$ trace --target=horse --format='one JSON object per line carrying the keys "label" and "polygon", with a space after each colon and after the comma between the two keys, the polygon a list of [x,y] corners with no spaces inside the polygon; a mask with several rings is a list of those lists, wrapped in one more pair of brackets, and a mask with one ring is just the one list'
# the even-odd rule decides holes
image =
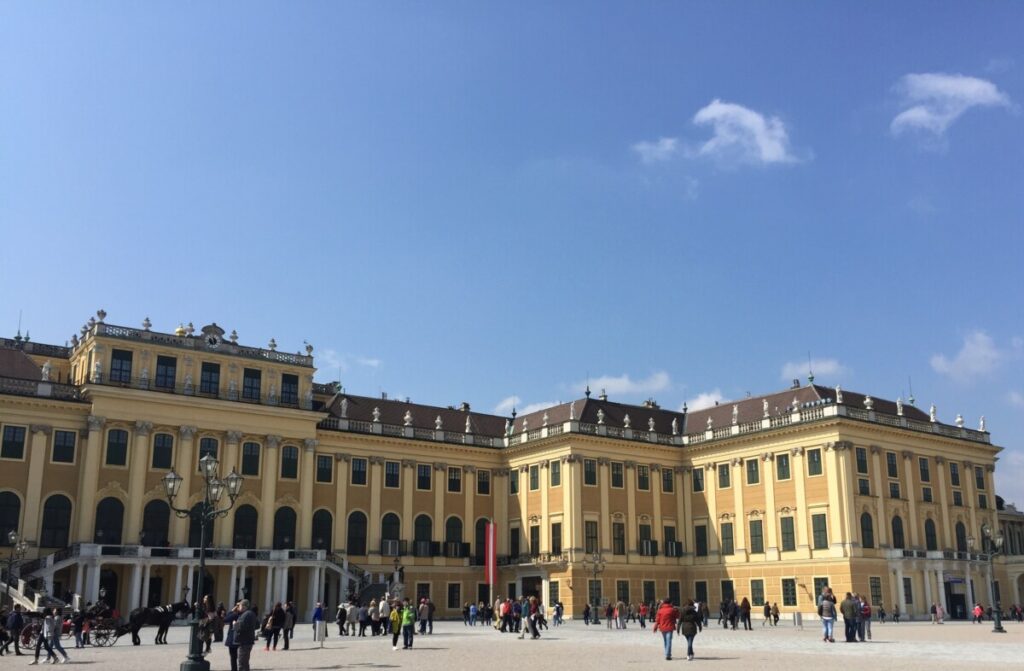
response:
{"label": "horse", "polygon": [[157,626],[158,630],[155,639],[155,644],[167,644],[166,637],[170,626],[174,620],[181,616],[188,615],[191,611],[190,605],[185,601],[152,608],[144,607],[135,609],[129,614],[127,623],[118,628],[117,637],[131,632],[133,645],[137,646],[142,643],[138,633],[143,626]]}

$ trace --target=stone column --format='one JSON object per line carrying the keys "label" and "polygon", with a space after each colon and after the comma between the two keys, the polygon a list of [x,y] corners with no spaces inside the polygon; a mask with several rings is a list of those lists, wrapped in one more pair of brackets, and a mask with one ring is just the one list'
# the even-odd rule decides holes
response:
{"label": "stone column", "polygon": [[80,597],[83,595],[84,573],[87,565],[81,562],[75,565],[75,582],[74,593]]}
{"label": "stone column", "polygon": [[175,574],[174,591],[170,599],[171,603],[176,603],[182,600],[182,581],[183,565],[177,564],[175,567]]}
{"label": "stone column", "polygon": [[246,579],[246,563],[239,564],[239,573],[234,591],[231,598],[234,600],[239,599],[239,595],[244,594],[245,583]]}
{"label": "stone column", "polygon": [[932,594],[932,578],[931,571],[926,569],[922,573],[925,592],[925,606],[927,611],[930,612],[931,605],[938,600],[933,601]]}
{"label": "stone column", "polygon": [[836,445],[838,463],[840,467],[841,483],[840,490],[842,494],[841,499],[843,524],[840,530],[839,535],[843,543],[844,556],[851,556],[853,544],[858,538],[859,523],[855,508],[854,495],[857,486],[856,481],[853,444],[849,441],[838,441]]}
{"label": "stone column", "polygon": [[41,518],[40,509],[45,466],[49,460],[47,454],[47,440],[52,434],[52,427],[34,423],[30,426],[31,436],[31,441],[28,454],[29,472],[25,489],[25,504],[23,521],[21,531],[23,538],[30,541],[38,541],[41,535]]}
{"label": "stone column", "polygon": [[677,510],[681,532],[680,537],[684,543],[684,552],[690,555],[690,562],[692,562],[692,557],[695,550],[694,526],[692,501],[693,491],[692,477],[693,467],[680,467],[675,469],[678,490],[677,499]]}
{"label": "stone column", "polygon": [[275,569],[273,565],[268,565],[266,568],[266,574],[263,613],[265,617],[272,607],[274,598],[273,589],[273,582]]}
{"label": "stone column", "polygon": [[582,458],[578,455],[567,455],[566,464],[571,474],[571,480],[570,507],[565,510],[564,515],[568,516],[571,523],[571,547],[574,555],[578,553],[582,554],[585,548],[584,519],[582,505],[582,477],[583,465]]}
{"label": "stone column", "polygon": [[909,614],[907,611],[907,605],[905,599],[905,594],[903,584],[903,580],[904,576],[902,566],[898,565],[896,569],[896,586],[898,603],[901,615],[909,619]]}
{"label": "stone column", "polygon": [[[650,479],[651,479],[650,488],[652,496],[652,510],[653,514],[652,525],[652,538],[656,542],[658,549],[658,554],[656,558],[656,563],[663,563],[663,559],[666,551],[663,534],[663,530],[664,526],[662,514],[662,467],[656,464],[649,467]],[[680,528],[681,521],[676,521],[676,529]]]}
{"label": "stone column", "polygon": [[476,527],[475,512],[476,482],[476,466],[467,464],[463,466],[463,479],[465,503],[465,522],[464,526],[466,537],[464,541],[471,538],[473,543],[472,550],[480,554],[484,554],[484,548],[475,548],[476,536],[475,531]]}
{"label": "stone column", "polygon": [[808,528],[809,521],[805,488],[806,470],[803,447],[790,449],[791,459],[791,476],[795,482],[796,502],[796,513],[794,517],[797,547],[797,552],[804,557],[810,557],[810,546],[808,542]]}
{"label": "stone column", "polygon": [[[916,505],[916,499],[919,494],[919,487],[915,485],[916,480],[914,470],[913,453],[908,450],[904,450],[902,454],[906,486],[905,495],[908,501],[909,513],[907,522],[909,529],[909,537],[910,547],[914,549],[920,549],[919,534],[918,530],[922,523],[917,514]],[[931,604],[929,601],[929,609]]]}
{"label": "stone column", "polygon": [[764,528],[766,560],[776,562],[779,558],[779,547],[777,525],[777,514],[774,490],[775,481],[774,474],[774,454],[766,453],[761,454],[762,471],[765,493],[765,505]]}
{"label": "stone column", "polygon": [[976,509],[977,511],[977,499],[975,483],[974,464],[968,460],[963,463],[963,474],[962,481],[965,500],[965,506],[969,515],[969,535],[973,535],[982,543],[980,535],[980,527],[977,520]]}
{"label": "stone column", "polygon": [[495,503],[494,501],[497,548],[497,555],[509,555],[509,515],[508,510],[509,488],[509,481],[511,477],[515,477],[508,468],[500,468],[492,470],[492,484],[494,488]]}
{"label": "stone column", "polygon": [[446,552],[444,547],[445,533],[445,517],[444,500],[446,487],[447,467],[445,463],[436,462],[433,464],[434,474],[433,490],[434,494],[434,509],[433,540],[440,542],[442,549],[441,556],[434,558],[434,565],[444,565]]}
{"label": "stone column", "polygon": [[708,518],[708,553],[709,557],[718,553],[720,548],[719,531],[719,523],[717,505],[717,490],[718,482],[716,465],[713,463],[706,465],[704,493],[707,502]]}
{"label": "stone column", "polygon": [[141,597],[141,607],[147,607],[149,603],[150,595],[151,571],[152,565],[147,562],[143,568],[143,573]]}
{"label": "stone column", "polygon": [[543,461],[539,466],[539,483],[541,503],[540,520],[540,552],[551,552],[551,546],[549,510],[550,469],[548,461]]}
{"label": "stone column", "polygon": [[[335,548],[345,548],[347,541],[347,491],[349,484],[349,470],[350,454],[339,454],[335,456],[336,470],[335,476],[336,494],[334,525],[334,535],[333,544]],[[406,523],[403,518],[403,525]],[[407,493],[411,495],[411,490]]]}
{"label": "stone column", "polygon": [[600,489],[600,511],[601,515],[599,547],[601,552],[606,555],[610,555],[612,547],[611,520],[609,498],[610,476],[610,460],[601,456],[598,460],[599,468],[599,474],[598,485]]}
{"label": "stone column", "polygon": [[518,498],[520,509],[520,550],[527,548],[529,538],[528,533],[529,518],[528,509],[528,466],[521,466],[513,470],[511,477],[518,478]]}
{"label": "stone column", "polygon": [[638,521],[636,511],[636,461],[625,461],[624,466],[624,474],[626,489],[627,508],[626,513],[626,557],[636,557],[638,553]]}
{"label": "stone column", "polygon": [[367,554],[373,556],[379,556],[381,548],[381,505],[383,481],[384,457],[374,455],[369,458],[370,508],[368,518],[368,539]]}
{"label": "stone column", "polygon": [[937,583],[938,595],[938,599],[942,605],[947,617],[950,617],[949,606],[946,594],[943,570],[939,569],[935,571]]}
{"label": "stone column", "polygon": [[[193,473],[197,469],[194,451],[194,437],[198,428],[194,426],[181,426],[179,430],[179,437],[175,470],[182,479],[181,486],[175,504],[178,508],[190,508],[189,501],[191,494],[191,485]],[[189,520],[172,515],[170,523],[171,543],[175,545],[186,545],[188,532]]]}
{"label": "stone column", "polygon": [[130,583],[130,592],[128,600],[129,610],[133,610],[139,607],[142,578],[142,566],[138,563],[131,564]]}
{"label": "stone column", "polygon": [[872,444],[869,448],[872,464],[872,479],[870,485],[870,491],[875,497],[876,508],[874,528],[879,549],[888,547],[889,522],[885,510],[885,498],[887,494],[885,483],[881,476],[881,451],[879,446]]}
{"label": "stone column", "polygon": [[230,568],[230,577],[225,604],[229,605],[237,602],[236,595],[238,591],[237,584],[237,577],[238,565],[232,564]]}
{"label": "stone column", "polygon": [[[225,459],[220,466],[221,478],[240,469],[240,442],[242,434],[240,431],[230,430],[227,434],[226,448],[224,452]],[[228,548],[233,546],[234,509],[229,514],[219,520],[215,526],[216,544],[221,547]]]}
{"label": "stone column", "polygon": [[736,555],[745,560],[747,556],[747,546],[746,542],[747,530],[747,517],[744,504],[743,490],[746,485],[745,481],[744,462],[738,458],[732,460],[732,482],[734,502],[734,543]]}
{"label": "stone column", "polygon": [[971,566],[972,562],[970,561],[965,562],[965,582],[966,592],[968,599],[967,607],[969,613],[972,609],[977,602],[973,582]]}
{"label": "stone column", "polygon": [[81,463],[77,517],[78,521],[76,532],[74,536],[78,541],[87,543],[93,540],[95,517],[95,495],[98,488],[99,471],[101,462],[103,429],[107,419],[91,415],[87,418],[89,430],[86,448]]}
{"label": "stone column", "polygon": [[843,537],[842,499],[839,489],[841,485],[840,479],[841,467],[839,459],[839,449],[836,443],[826,443],[824,447],[824,476],[827,481],[829,512],[828,520],[829,532],[828,536],[830,549],[838,546],[841,553]]}
{"label": "stone column", "polygon": [[[298,516],[298,537],[295,544],[296,549],[309,548],[313,546],[312,539],[313,491],[315,485],[315,451],[317,444],[317,440],[308,438],[304,440],[301,453],[300,508]],[[370,527],[377,527],[374,523]]]}
{"label": "stone column", "polygon": [[122,541],[125,545],[138,542],[142,528],[143,500],[146,476],[149,464],[149,442],[153,426],[152,422],[139,420],[135,422],[134,447],[133,453],[128,461],[129,467],[129,479],[127,515],[127,523]]}
{"label": "stone column", "polygon": [[89,576],[89,582],[87,600],[95,603],[99,598],[101,567],[99,560],[97,560],[92,566]]}
{"label": "stone column", "polygon": [[273,547],[273,534],[276,497],[276,484],[280,470],[278,454],[281,440],[281,436],[275,435],[267,435],[265,440],[262,471],[262,484],[260,498],[259,523],[259,535],[257,546],[265,548]]}

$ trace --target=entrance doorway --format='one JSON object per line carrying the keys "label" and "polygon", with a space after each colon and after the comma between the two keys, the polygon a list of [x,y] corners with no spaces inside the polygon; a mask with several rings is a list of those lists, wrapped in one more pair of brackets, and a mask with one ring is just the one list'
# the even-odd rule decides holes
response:
{"label": "entrance doorway", "polygon": [[542,578],[539,576],[531,576],[521,578],[522,586],[522,595],[526,597],[534,596],[541,600],[542,582]]}
{"label": "entrance doorway", "polygon": [[112,608],[119,608],[118,603],[118,577],[117,573],[109,569],[102,569],[100,572],[100,578],[99,582],[101,595],[100,599],[105,603]]}
{"label": "entrance doorway", "polygon": [[966,606],[966,596],[963,594],[954,594],[952,588],[952,583],[948,582],[944,584],[946,599],[948,605],[949,611],[946,615],[951,619],[966,620],[968,616],[968,610]]}

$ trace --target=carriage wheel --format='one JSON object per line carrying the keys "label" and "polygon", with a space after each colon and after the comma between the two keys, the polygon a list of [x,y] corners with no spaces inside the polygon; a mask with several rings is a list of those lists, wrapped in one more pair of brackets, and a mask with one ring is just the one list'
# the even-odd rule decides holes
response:
{"label": "carriage wheel", "polygon": [[109,629],[105,628],[94,628],[91,633],[91,641],[93,646],[102,647],[112,645],[112,642]]}
{"label": "carriage wheel", "polygon": [[21,633],[21,647],[28,648],[34,648],[41,631],[41,625],[37,624],[31,624],[23,629]]}

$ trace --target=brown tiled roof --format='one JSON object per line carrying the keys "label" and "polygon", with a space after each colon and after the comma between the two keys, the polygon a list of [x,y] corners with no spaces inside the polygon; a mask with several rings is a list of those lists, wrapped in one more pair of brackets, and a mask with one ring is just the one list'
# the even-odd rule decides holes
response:
{"label": "brown tiled roof", "polygon": [[598,424],[598,409],[604,410],[604,425],[625,428],[625,415],[629,415],[631,428],[641,431],[648,431],[649,419],[653,418],[655,431],[669,435],[672,431],[672,420],[676,419],[680,433],[684,432],[686,417],[684,413],[672,411],[658,407],[624,404],[590,397],[554,406],[515,418],[513,428],[514,432],[522,432],[524,420],[528,429],[537,429],[543,427],[543,415],[547,412],[549,425],[569,421],[573,404],[575,407],[575,420],[587,423]]}
{"label": "brown tiled roof", "polygon": [[41,369],[29,356],[19,349],[14,349],[0,348],[0,376],[32,380],[41,380]]}
{"label": "brown tiled roof", "polygon": [[489,414],[461,410],[456,408],[433,406],[409,402],[397,399],[386,399],[345,394],[337,394],[325,408],[335,417],[341,417],[341,400],[347,398],[346,418],[361,421],[373,421],[373,408],[380,409],[380,421],[386,424],[403,425],[406,411],[412,413],[412,427],[435,429],[435,418],[440,415],[442,422],[442,430],[462,433],[465,429],[466,418],[469,414],[473,434],[496,437],[500,437],[504,434],[505,418]]}

